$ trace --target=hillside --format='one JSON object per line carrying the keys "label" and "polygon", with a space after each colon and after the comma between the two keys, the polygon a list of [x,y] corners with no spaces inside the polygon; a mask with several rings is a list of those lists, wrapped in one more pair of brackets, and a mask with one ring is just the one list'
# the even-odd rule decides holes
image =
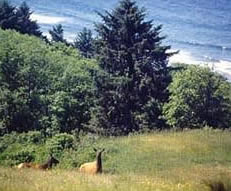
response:
{"label": "hillside", "polygon": [[[221,179],[225,181],[231,178],[231,133],[227,131],[208,130],[199,130],[180,132],[165,132],[142,135],[134,135],[126,137],[114,138],[97,138],[90,144],[85,144],[79,151],[69,150],[65,155],[68,153],[68,157],[60,157],[60,164],[54,169],[50,171],[28,170],[20,170],[13,168],[9,168],[1,167],[0,174],[0,191],[32,191],[36,190],[43,191],[51,191],[60,190],[64,191],[85,190],[97,190],[101,191],[106,190],[151,190],[183,190],[187,191],[194,190],[208,190],[204,183],[208,181],[216,181]],[[66,169],[62,169],[65,164],[71,159],[77,163],[85,157],[86,157],[84,162],[93,160],[94,156],[92,150],[92,146],[99,147],[104,147],[106,151],[103,156],[103,164],[104,174],[93,176],[79,173],[76,167]],[[81,140],[90,143],[91,137],[86,137]]]}
{"label": "hillside", "polygon": [[[150,191],[179,191],[231,191],[231,83],[212,68],[185,64],[183,60],[169,65],[171,57],[179,53],[166,44],[166,35],[162,34],[162,25],[149,20],[145,9],[139,7],[135,0],[121,0],[115,9],[103,13],[97,12],[102,21],[95,24],[95,31],[84,28],[72,43],[64,39],[64,31],[61,22],[50,30],[51,39],[43,36],[36,22],[30,19],[33,13],[24,1],[20,7],[14,7],[7,1],[0,2],[0,191],[105,191],[143,190]],[[208,47],[229,51],[228,46],[212,44]],[[200,52],[200,46],[207,47],[197,42],[194,47]],[[86,175],[84,171],[93,172],[98,175]],[[86,163],[96,159],[96,162]],[[103,162],[102,168],[101,153]]]}

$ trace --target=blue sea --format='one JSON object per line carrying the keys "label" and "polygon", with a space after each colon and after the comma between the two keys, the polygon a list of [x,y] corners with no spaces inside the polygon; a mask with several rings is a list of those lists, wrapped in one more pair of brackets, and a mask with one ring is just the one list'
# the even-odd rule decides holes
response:
{"label": "blue sea", "polygon": [[[162,35],[167,37],[163,43],[167,45],[171,45],[173,50],[180,50],[180,54],[173,56],[170,60],[170,62],[184,62],[188,64],[201,64],[210,66],[216,71],[224,75],[231,81],[231,0],[147,0],[137,0],[138,7],[145,7],[147,15],[147,20],[153,20],[153,24],[156,25],[162,24]],[[48,30],[57,24],[63,24],[65,38],[71,41],[76,37],[77,33],[85,27],[94,30],[94,24],[101,21],[96,12],[100,12],[111,11],[114,7],[118,5],[119,0],[54,0],[50,1],[46,0],[25,0],[28,4],[33,12],[32,18],[38,22],[44,34],[48,34]],[[11,0],[10,2],[17,6],[24,0]]]}

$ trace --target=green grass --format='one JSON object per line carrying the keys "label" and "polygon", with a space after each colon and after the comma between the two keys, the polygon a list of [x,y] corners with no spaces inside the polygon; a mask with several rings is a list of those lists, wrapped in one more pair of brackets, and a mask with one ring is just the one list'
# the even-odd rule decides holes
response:
{"label": "green grass", "polygon": [[[89,191],[102,191],[106,190],[111,191],[139,191],[154,191],[152,190],[166,191],[170,190],[195,191],[210,190],[203,182],[225,180],[228,184],[231,179],[231,132],[214,130],[192,130],[194,131],[174,132],[163,132],[141,135],[136,135],[125,137],[98,139],[94,142],[94,146],[105,147],[106,151],[103,156],[103,167],[104,173],[101,175],[87,175],[79,173],[77,168],[62,169],[62,165],[66,164],[68,160],[75,160],[77,165],[79,160],[83,160],[86,153],[82,156],[80,151],[66,151],[59,165],[54,169],[50,171],[43,171],[28,169],[19,170],[14,168],[4,167],[0,167],[0,191],[70,191],[74,190]],[[91,152],[90,146],[86,147],[87,152]],[[92,157],[92,152],[88,155]]]}

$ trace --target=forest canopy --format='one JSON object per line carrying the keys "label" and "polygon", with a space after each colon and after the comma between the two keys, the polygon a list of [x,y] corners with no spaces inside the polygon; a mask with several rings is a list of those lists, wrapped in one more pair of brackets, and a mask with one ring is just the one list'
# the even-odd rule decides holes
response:
{"label": "forest canopy", "polygon": [[174,128],[200,128],[204,126],[210,126],[214,128],[231,128],[231,85],[221,76],[204,67],[179,67],[169,66],[169,57],[176,53],[171,51],[171,47],[161,43],[166,38],[161,35],[162,25],[154,26],[152,21],[147,21],[145,9],[138,7],[135,1],[128,0],[122,0],[115,9],[110,12],[98,13],[102,21],[96,24],[94,38],[90,30],[85,28],[77,36],[74,43],[67,42],[64,38],[62,24],[55,26],[49,31],[52,37],[50,41],[43,37],[36,22],[29,20],[32,13],[26,3],[22,3],[20,7],[15,7],[6,1],[2,1],[0,7],[0,135],[15,132],[39,131],[45,136],[51,136],[61,133],[73,133],[88,132],[103,135],[126,135],[130,133],[150,130]]}
{"label": "forest canopy", "polygon": [[0,104],[0,130],[1,134],[13,132],[11,131],[23,132],[31,130],[39,130],[49,134],[61,132],[70,132],[73,130],[79,130],[83,128],[83,123],[89,120],[90,115],[89,110],[93,103],[93,80],[91,75],[92,71],[96,70],[97,66],[95,60],[87,60],[80,56],[76,49],[69,47],[64,44],[58,43],[51,46],[38,38],[26,35],[22,35],[14,31],[6,31],[0,30]]}

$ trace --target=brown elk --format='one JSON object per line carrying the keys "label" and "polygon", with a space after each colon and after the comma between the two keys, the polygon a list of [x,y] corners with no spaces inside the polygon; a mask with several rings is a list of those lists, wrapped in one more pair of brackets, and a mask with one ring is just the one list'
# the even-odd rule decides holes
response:
{"label": "brown elk", "polygon": [[106,149],[103,149],[99,151],[96,150],[98,149],[93,148],[96,153],[97,153],[96,156],[96,161],[91,162],[82,164],[79,169],[81,173],[82,172],[90,174],[95,174],[102,173],[102,157],[101,159],[102,152]]}
{"label": "brown elk", "polygon": [[54,166],[52,165],[55,165],[59,163],[60,162],[51,155],[48,161],[43,164],[29,163],[25,162],[18,165],[17,167],[18,169],[27,168],[39,169],[43,170],[50,169]]}

